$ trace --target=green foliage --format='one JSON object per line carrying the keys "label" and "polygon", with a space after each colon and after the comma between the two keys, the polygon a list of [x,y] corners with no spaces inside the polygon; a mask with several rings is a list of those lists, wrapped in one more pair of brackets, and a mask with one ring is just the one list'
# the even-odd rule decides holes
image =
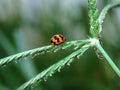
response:
{"label": "green foliage", "polygon": [[66,65],[70,65],[70,63],[75,59],[73,58],[78,57],[79,58],[82,54],[83,56],[83,53],[91,46],[89,45],[86,45],[82,46],[82,47],[71,54],[58,62],[55,64],[51,66],[47,69],[42,72],[35,77],[30,80],[17,89],[18,90],[22,90],[26,89],[30,90],[28,89],[33,88],[33,85],[35,85],[41,81],[43,80],[46,81],[46,78],[47,80],[48,76],[52,76],[56,71],[60,72],[61,69]]}
{"label": "green foliage", "polygon": [[116,65],[115,64],[112,60],[104,50],[100,44],[98,40],[95,44],[95,45],[102,54],[106,59],[113,69],[120,78],[120,72]]}
{"label": "green foliage", "polygon": [[74,47],[75,45],[77,49],[78,48],[82,45],[83,45],[89,41],[87,40],[77,40],[79,41],[74,41],[68,42],[63,45],[60,46],[62,47],[58,46],[60,47],[56,46],[56,47],[52,45],[42,47],[31,50],[26,51],[21,53],[16,54],[2,59],[0,59],[0,66],[2,66],[6,65],[11,62],[14,61],[20,60],[22,58],[29,57],[27,56],[32,56],[32,57],[36,56],[40,54],[45,54],[49,52],[55,52],[61,49],[65,49],[69,47],[74,45]]}
{"label": "green foliage", "polygon": [[88,14],[90,15],[88,15],[90,19],[90,23],[89,21],[90,25],[90,33],[93,38],[98,38],[99,36],[99,28],[98,17],[99,13],[98,15],[98,10],[96,4],[96,0],[88,0],[88,10],[89,8]]}
{"label": "green foliage", "polygon": [[[5,58],[0,59],[0,67],[5,66],[6,66],[13,61],[16,62],[19,60],[21,60],[26,57],[31,56],[31,58],[32,58],[39,55],[44,54],[44,55],[50,52],[56,52],[61,50],[70,48],[74,47],[74,52],[72,49],[72,53],[60,60],[56,63],[52,65],[28,81],[19,87],[17,90],[31,89],[40,82],[44,80],[45,82],[49,76],[53,76],[53,75],[56,71],[60,71],[61,69],[67,65],[71,65],[69,64],[76,59],[76,57],[78,58],[84,54],[90,47],[94,47],[98,49],[99,51],[104,57],[108,63],[113,69],[118,76],[120,77],[120,72],[118,68],[115,64],[102,47],[100,43],[99,38],[100,33],[102,30],[102,24],[105,17],[108,11],[109,10],[114,7],[120,5],[120,2],[110,4],[105,7],[100,14],[99,16],[98,11],[96,4],[96,0],[88,0],[88,14],[90,21],[89,19],[90,28],[89,30],[90,34],[89,39],[83,40],[76,40],[64,43],[60,45],[56,46],[51,45],[45,46],[39,48],[33,49],[23,52],[9,56]],[[50,25],[47,22],[48,26]],[[1,35],[2,37],[2,34]]]}
{"label": "green foliage", "polygon": [[115,2],[108,4],[102,11],[100,14],[98,19],[99,23],[99,27],[100,31],[99,32],[103,31],[102,30],[102,24],[104,21],[106,15],[108,11],[112,8],[117,7],[115,6],[120,6],[120,2]]}

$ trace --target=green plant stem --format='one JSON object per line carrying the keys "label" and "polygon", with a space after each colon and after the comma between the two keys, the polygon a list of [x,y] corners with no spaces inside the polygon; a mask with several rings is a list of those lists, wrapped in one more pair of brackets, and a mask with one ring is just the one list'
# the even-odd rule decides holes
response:
{"label": "green plant stem", "polygon": [[119,77],[120,77],[120,71],[118,67],[117,67],[113,61],[108,55],[102,47],[99,42],[98,40],[95,44],[95,45],[97,48],[102,54],[110,65]]}
{"label": "green plant stem", "polygon": [[89,20],[90,28],[90,33],[92,37],[97,38],[99,34],[98,31],[99,33],[99,29],[98,16],[98,10],[96,4],[96,0],[88,0],[88,14],[90,21]]}
{"label": "green plant stem", "polygon": [[65,49],[69,47],[74,45],[75,46],[79,45],[80,46],[85,44],[88,43],[88,40],[77,40],[75,41],[67,42],[60,46],[55,46],[51,45],[38,48],[34,49],[33,49],[26,51],[16,54],[9,56],[5,58],[0,59],[0,67],[3,66],[5,66],[9,63],[13,61],[16,61],[26,57],[31,56],[34,58],[36,55],[43,54],[50,52],[55,52],[61,49]]}
{"label": "green plant stem", "polygon": [[38,74],[36,77],[34,77],[30,80],[24,84],[20,86],[17,90],[24,90],[28,89],[29,90],[31,86],[33,89],[34,85],[35,85],[41,81],[43,78],[46,82],[46,80],[48,77],[53,75],[56,71],[60,71],[65,65],[70,65],[70,64],[75,58],[75,57],[79,58],[79,56],[82,56],[85,52],[86,51],[90,48],[90,44],[87,44],[83,46],[79,49],[74,52],[68,56],[64,58],[55,64],[51,66],[47,69]]}
{"label": "green plant stem", "polygon": [[102,24],[108,11],[112,8],[118,6],[120,6],[120,2],[115,2],[113,3],[114,2],[111,3],[106,6],[105,7],[100,14],[98,20],[99,21],[100,33],[102,30]]}

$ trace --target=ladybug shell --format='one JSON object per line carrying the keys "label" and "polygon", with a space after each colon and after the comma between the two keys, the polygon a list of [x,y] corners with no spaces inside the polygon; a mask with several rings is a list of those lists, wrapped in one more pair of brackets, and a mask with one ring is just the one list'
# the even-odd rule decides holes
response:
{"label": "ladybug shell", "polygon": [[66,40],[64,36],[60,34],[58,34],[54,35],[51,39],[51,44],[54,45],[58,45],[64,43]]}

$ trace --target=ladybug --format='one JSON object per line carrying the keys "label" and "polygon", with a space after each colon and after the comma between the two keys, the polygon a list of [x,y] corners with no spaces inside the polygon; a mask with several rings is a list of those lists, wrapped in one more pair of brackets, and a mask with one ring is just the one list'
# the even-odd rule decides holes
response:
{"label": "ladybug", "polygon": [[60,34],[55,34],[57,35],[52,36],[51,40],[51,44],[54,45],[58,45],[64,43],[66,40],[64,36]]}

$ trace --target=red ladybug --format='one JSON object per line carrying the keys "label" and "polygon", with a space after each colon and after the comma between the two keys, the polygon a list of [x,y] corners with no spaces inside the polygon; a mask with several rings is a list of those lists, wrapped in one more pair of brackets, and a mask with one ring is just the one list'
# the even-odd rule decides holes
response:
{"label": "red ladybug", "polygon": [[54,35],[51,39],[51,44],[54,45],[58,45],[64,43],[66,40],[64,36],[60,34],[58,34]]}

